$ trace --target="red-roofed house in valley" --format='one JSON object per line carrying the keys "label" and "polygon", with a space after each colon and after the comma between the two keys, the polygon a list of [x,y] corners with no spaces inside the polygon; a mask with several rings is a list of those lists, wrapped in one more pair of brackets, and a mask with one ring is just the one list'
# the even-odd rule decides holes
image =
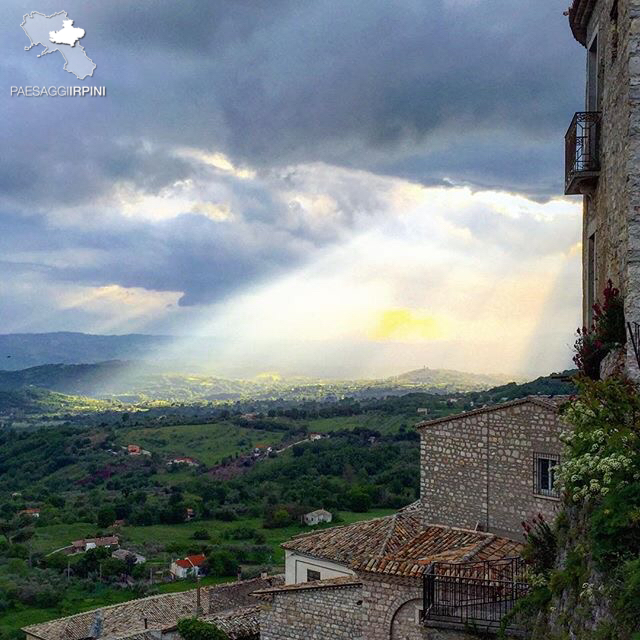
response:
{"label": "red-roofed house in valley", "polygon": [[18,515],[25,515],[30,517],[39,518],[40,516],[40,509],[38,508],[27,508],[25,509],[20,511]]}
{"label": "red-roofed house in valley", "polygon": [[184,558],[173,561],[170,567],[170,572],[174,578],[182,579],[191,576],[199,576],[203,574],[205,563],[206,565],[206,557],[203,553],[196,555],[191,555]]}

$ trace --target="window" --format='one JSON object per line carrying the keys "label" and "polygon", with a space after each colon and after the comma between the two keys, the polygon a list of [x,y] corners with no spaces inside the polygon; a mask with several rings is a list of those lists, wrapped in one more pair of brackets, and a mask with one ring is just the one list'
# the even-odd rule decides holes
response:
{"label": "window", "polygon": [[319,571],[311,570],[312,569],[307,569],[307,582],[316,581],[317,581],[321,579],[321,575]]}
{"label": "window", "polygon": [[534,453],[534,494],[547,497],[559,498],[559,494],[555,486],[556,466],[560,463],[560,458],[557,454],[538,453]]}

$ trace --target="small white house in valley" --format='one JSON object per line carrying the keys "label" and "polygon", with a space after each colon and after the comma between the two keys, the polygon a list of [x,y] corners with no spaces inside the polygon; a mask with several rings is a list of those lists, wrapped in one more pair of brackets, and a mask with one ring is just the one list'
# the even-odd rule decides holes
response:
{"label": "small white house in valley", "polygon": [[305,514],[302,518],[304,524],[311,526],[326,522],[326,523],[330,523],[332,520],[332,515],[330,512],[323,509],[319,509]]}
{"label": "small white house in valley", "polygon": [[172,562],[170,568],[170,572],[174,578],[182,579],[191,576],[199,576],[203,574],[204,566],[206,562],[206,556],[202,554],[188,556],[182,559],[179,559]]}

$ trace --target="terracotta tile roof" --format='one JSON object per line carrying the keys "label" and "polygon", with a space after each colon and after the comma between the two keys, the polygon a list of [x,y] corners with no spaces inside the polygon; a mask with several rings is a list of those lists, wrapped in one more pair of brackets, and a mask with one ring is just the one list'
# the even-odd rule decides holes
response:
{"label": "terracotta tile roof", "polygon": [[161,629],[177,622],[180,618],[194,616],[196,609],[196,589],[183,592],[159,595],[138,599],[50,621],[25,627],[23,631],[44,640],[78,640],[89,637],[91,627],[97,615],[101,616],[103,623],[103,638],[119,638],[130,635],[137,631],[144,632],[144,618],[146,618],[149,629]]}
{"label": "terracotta tile roof", "polygon": [[349,565],[357,559],[374,555],[382,555],[393,552],[415,537],[422,529],[420,511],[410,511],[343,526],[334,527],[317,532],[297,536],[281,545],[284,549],[311,556]]}
{"label": "terracotta tile roof", "polygon": [[294,584],[284,585],[263,589],[254,592],[254,595],[260,596],[292,591],[298,591],[331,588],[336,588],[358,586],[362,585],[361,581],[351,576],[346,576],[324,580],[318,580]]}
{"label": "terracotta tile roof", "polygon": [[572,32],[577,41],[586,46],[587,29],[588,24],[596,4],[596,0],[573,0],[568,12],[569,20],[569,24]]}
{"label": "terracotta tile roof", "polygon": [[[112,640],[137,637],[141,640],[146,640],[150,631],[174,629],[179,619],[192,617],[196,614],[197,601],[196,588],[182,592],[152,596],[133,600],[54,620],[24,627],[23,631],[42,640],[81,640],[90,636],[90,630],[98,614],[103,620],[103,631],[101,639]],[[219,616],[227,620],[226,624],[231,626],[236,615],[242,623],[238,622],[238,629],[249,624],[245,617],[249,613],[241,610],[257,606],[258,600],[250,594],[254,591],[283,583],[283,575],[229,583],[201,588],[201,606],[208,612],[207,617]],[[149,628],[145,630],[145,617]]]}
{"label": "terracotta tile roof", "polygon": [[201,566],[206,563],[206,556],[203,554],[199,554],[197,555],[192,555],[185,558],[176,560],[175,564],[183,568],[188,569]]}
{"label": "terracotta tile roof", "polygon": [[264,578],[258,577],[253,579],[219,585],[214,589],[210,589],[209,594],[209,606],[208,610],[210,614],[219,613],[233,609],[241,608],[255,604],[253,592],[263,589],[282,585],[284,582],[284,574],[279,574]]}
{"label": "terracotta tile roof", "polygon": [[230,640],[248,640],[259,639],[260,628],[259,622],[261,607],[257,605],[234,609],[230,611],[208,615],[201,618],[202,621],[213,623],[217,628],[226,633]]}
{"label": "terracotta tile roof", "polygon": [[448,422],[480,414],[498,411],[521,405],[530,404],[538,406],[552,411],[557,413],[562,407],[569,402],[571,396],[565,395],[551,396],[533,395],[498,404],[478,408],[461,413],[421,422],[415,426],[419,429],[446,422]]}
{"label": "terracotta tile roof", "polygon": [[394,552],[362,559],[353,566],[354,569],[368,572],[411,577],[422,575],[432,562],[443,562],[456,563],[503,559],[520,555],[523,544],[493,534],[437,525],[428,525],[421,533]]}

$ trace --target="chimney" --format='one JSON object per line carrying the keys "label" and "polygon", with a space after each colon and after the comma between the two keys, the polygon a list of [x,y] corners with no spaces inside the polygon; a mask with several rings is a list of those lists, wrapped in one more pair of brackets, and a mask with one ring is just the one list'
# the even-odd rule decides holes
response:
{"label": "chimney", "polygon": [[262,571],[260,575],[260,577],[263,581],[264,580],[266,579],[268,575],[267,571]]}
{"label": "chimney", "polygon": [[95,639],[99,638],[102,634],[103,630],[103,620],[102,611],[98,610],[95,614],[92,622],[89,629],[89,636]]}

